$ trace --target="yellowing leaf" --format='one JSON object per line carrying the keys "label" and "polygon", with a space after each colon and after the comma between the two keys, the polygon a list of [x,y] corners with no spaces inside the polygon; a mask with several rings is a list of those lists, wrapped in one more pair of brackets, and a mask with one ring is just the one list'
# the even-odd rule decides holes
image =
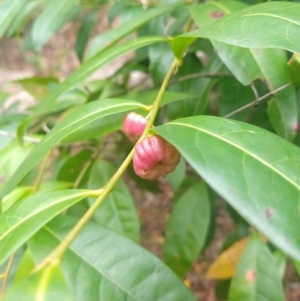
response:
{"label": "yellowing leaf", "polygon": [[211,279],[221,280],[222,279],[227,279],[233,277],[235,273],[237,264],[241,255],[243,252],[246,246],[249,239],[249,237],[247,237],[235,243],[229,248],[220,254],[216,260],[211,266],[207,272],[206,274],[206,278]]}

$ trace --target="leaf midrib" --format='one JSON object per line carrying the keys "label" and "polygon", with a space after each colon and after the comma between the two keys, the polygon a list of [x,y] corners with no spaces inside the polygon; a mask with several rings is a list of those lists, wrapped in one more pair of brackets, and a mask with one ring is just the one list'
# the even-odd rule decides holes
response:
{"label": "leaf midrib", "polygon": [[[300,23],[295,21],[294,20],[282,17],[281,16],[268,13],[250,13],[240,16],[243,17],[247,17],[262,16],[266,16],[271,18],[280,19],[299,26],[300,28]],[[300,10],[300,6],[299,4],[299,8]]]}
{"label": "leaf midrib", "polygon": [[[72,245],[70,246],[69,247],[70,252],[71,251],[77,256],[84,262],[98,272],[104,277],[111,281],[113,283],[118,287],[124,291],[133,298],[138,301],[144,301],[134,295],[126,288],[118,282],[117,282],[110,276],[102,270],[101,271],[98,267],[86,260],[85,256],[84,258]],[[57,240],[62,241],[62,238],[59,236],[49,228],[46,226],[44,226],[44,229],[47,231],[57,239]]]}
{"label": "leaf midrib", "polygon": [[16,228],[23,223],[34,217],[39,213],[60,203],[62,204],[63,203],[73,198],[83,196],[89,194],[85,191],[74,195],[70,195],[64,198],[60,199],[59,199],[53,203],[47,205],[38,209],[39,210],[34,211],[30,214],[25,217],[15,224],[15,225],[8,229],[8,231],[4,232],[2,236],[0,236],[0,241],[4,239],[6,237]]}
{"label": "leaf midrib", "polygon": [[181,123],[173,122],[168,124],[170,125],[168,126],[176,125],[188,127],[195,129],[198,131],[205,133],[215,138],[233,146],[237,149],[241,150],[243,152],[249,156],[255,159],[259,162],[268,167],[276,174],[280,176],[300,191],[300,186],[289,178],[284,174],[277,169],[275,169],[272,165],[256,155],[250,152],[246,149],[235,143],[211,132],[194,126]]}

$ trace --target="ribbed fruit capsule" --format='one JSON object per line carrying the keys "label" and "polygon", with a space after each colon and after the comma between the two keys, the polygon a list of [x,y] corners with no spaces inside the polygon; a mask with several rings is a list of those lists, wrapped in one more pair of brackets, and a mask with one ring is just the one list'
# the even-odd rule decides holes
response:
{"label": "ribbed fruit capsule", "polygon": [[136,174],[142,178],[152,180],[168,174],[174,171],[180,160],[180,154],[175,147],[158,135],[153,135],[155,136],[147,137],[135,146],[135,153],[133,159],[133,167]]}
{"label": "ribbed fruit capsule", "polygon": [[125,116],[123,124],[123,130],[125,134],[133,143],[137,142],[137,141],[142,134],[148,122],[146,118],[134,112],[130,112]]}

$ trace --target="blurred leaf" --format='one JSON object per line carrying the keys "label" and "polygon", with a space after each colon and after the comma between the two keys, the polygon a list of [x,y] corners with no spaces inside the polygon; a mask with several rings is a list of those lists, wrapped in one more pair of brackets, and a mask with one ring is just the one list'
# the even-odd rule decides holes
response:
{"label": "blurred leaf", "polygon": [[[221,19],[208,26],[192,32],[182,35],[177,39],[186,39],[194,37],[202,37],[237,46],[249,48],[282,48],[300,54],[300,45],[294,42],[300,39],[300,4],[296,3],[275,1],[253,5],[244,9],[240,10]],[[179,51],[177,46],[176,52]]]}
{"label": "blurred leaf", "polygon": [[[249,49],[234,46],[215,41],[211,41],[220,58],[237,79],[244,85],[250,84],[253,80],[262,76],[258,65]],[[189,7],[189,10],[194,21],[195,21],[199,28],[203,28],[209,26],[220,19],[231,13],[246,7],[246,4],[238,1],[234,1],[226,0],[227,1],[222,1],[207,3]]]}
{"label": "blurred leaf", "polygon": [[32,29],[30,33],[31,42],[31,46],[30,48],[38,52],[42,50],[43,47],[54,33],[58,31],[62,26],[65,22],[66,16],[70,11],[77,1],[75,0],[53,0],[48,2],[45,8],[35,21],[33,25]]}
{"label": "blurred leaf", "polygon": [[[121,178],[99,208],[98,208],[93,217],[94,220],[101,225],[105,226],[126,236],[139,243],[140,230],[139,229],[139,218],[132,197],[123,180]],[[90,174],[88,184],[88,189],[99,189],[105,186],[116,171],[111,164],[105,161],[100,161],[96,160],[93,164]],[[89,204],[92,205],[95,199],[89,198]]]}
{"label": "blurred leaf", "polygon": [[[113,300],[120,301],[124,300],[131,301],[136,300],[159,301],[196,301],[192,294],[178,278],[156,257],[129,239],[111,230],[90,221],[82,230],[65,255],[62,264],[62,270],[65,276],[69,286],[77,301],[84,301]],[[34,257],[39,263],[55,247],[77,222],[78,219],[67,216],[59,216],[32,238],[29,245]]]}
{"label": "blurred leaf", "polygon": [[166,176],[167,179],[171,186],[174,191],[178,191],[186,175],[186,163],[182,157],[181,159],[175,170],[171,173]]}
{"label": "blurred leaf", "polygon": [[33,191],[33,187],[31,186],[19,186],[21,187],[16,187],[12,192],[4,197],[2,201],[2,212],[6,211],[8,209],[14,204],[19,201],[31,195]]}
{"label": "blurred leaf", "polygon": [[220,280],[215,282],[214,290],[215,292],[216,298],[221,301],[224,301],[228,299],[228,295],[230,284],[230,280]]}
{"label": "blurred leaf", "polygon": [[75,47],[76,53],[80,61],[84,60],[83,59],[84,52],[88,41],[90,33],[96,24],[97,20],[97,11],[95,10],[90,10],[85,16],[80,27],[78,32],[77,37],[75,44]]}
{"label": "blurred leaf", "polygon": [[53,77],[40,77],[34,76],[34,77],[22,79],[14,81],[16,83],[20,84],[23,88],[25,90],[33,96],[34,96],[36,100],[41,100],[55,88],[59,85],[59,81],[57,78]]}
{"label": "blurred leaf", "polygon": [[67,284],[61,272],[57,266],[52,265],[42,270],[31,275],[11,288],[4,296],[3,301],[13,301],[17,300],[28,301],[50,301],[57,300],[72,301],[76,300],[71,296],[71,293],[67,286]]}
{"label": "blurred leaf", "polygon": [[190,188],[176,201],[167,224],[164,244],[163,249],[163,256],[166,263],[179,277],[183,277],[193,265],[203,247],[205,242],[210,219],[210,209],[209,198],[206,186],[204,182],[199,182]]}
{"label": "blurred leaf", "polygon": [[[37,0],[37,1],[30,0],[32,1],[24,1],[22,2],[27,2],[25,6],[20,10],[10,26],[7,31],[6,35],[11,38],[15,35],[20,35],[25,25],[29,20],[32,14],[41,6],[42,2],[42,1]],[[20,3],[23,1],[19,1]]]}
{"label": "blurred leaf", "polygon": [[[64,181],[75,182],[80,172],[83,168],[86,163],[91,159],[93,153],[91,150],[85,149],[76,154],[72,156],[72,155],[68,154],[64,161],[57,171],[56,178],[56,180],[60,181]],[[81,183],[83,182],[82,180]]]}
{"label": "blurred leaf", "polygon": [[[275,94],[268,104],[268,108],[267,112],[272,125],[278,135],[290,141],[294,139],[298,127],[297,114],[297,104],[296,91],[294,87],[291,86]],[[279,49],[253,49],[252,53],[256,61],[257,61],[267,83],[269,90],[273,90],[291,82],[291,81],[287,67],[287,60],[286,53]]]}
{"label": "blurred leaf", "polygon": [[0,215],[0,264],[6,260],[10,255],[45,224],[55,216],[67,208],[83,199],[89,195],[90,191],[86,190],[68,190],[64,191],[52,192],[37,195],[27,198],[11,207]]}
{"label": "blurred leaf", "polygon": [[13,285],[15,285],[20,282],[24,279],[28,277],[35,266],[35,263],[30,250],[31,249],[27,248],[23,255],[19,264],[15,276]]}
{"label": "blurred leaf", "polygon": [[116,43],[124,37],[137,29],[143,25],[156,18],[161,15],[173,10],[174,8],[178,7],[178,4],[174,5],[170,5],[162,6],[154,8],[150,8],[145,11],[143,11],[138,15],[117,27],[113,29],[107,31],[94,38],[90,47],[85,57],[85,60],[89,60],[115,45]]}
{"label": "blurred leaf", "polygon": [[279,278],[282,280],[284,276],[286,268],[286,257],[284,253],[281,250],[277,249],[273,252],[273,253],[278,271],[279,275]]}
{"label": "blurred leaf", "polygon": [[253,234],[248,244],[239,261],[236,273],[231,282],[228,301],[244,300],[249,301],[253,300],[260,301],[284,301],[284,294],[275,260],[273,256],[265,244],[257,234]]}
{"label": "blurred leaf", "polygon": [[292,263],[295,270],[298,276],[299,279],[300,277],[300,261],[297,261],[291,258]]}
{"label": "blurred leaf", "polygon": [[288,63],[288,68],[290,75],[291,80],[295,86],[300,87],[300,56],[296,54],[293,54],[291,58]]}
{"label": "blurred leaf", "polygon": [[136,175],[136,174],[133,169],[132,165],[128,166],[127,170],[126,170],[128,174],[137,185],[137,186],[141,188],[149,191],[153,193],[160,193],[161,191],[159,187],[155,181],[147,180],[143,179]]}
{"label": "blurred leaf", "polygon": [[95,101],[79,107],[71,113],[51,130],[31,152],[22,163],[1,192],[0,196],[4,196],[9,193],[36,164],[61,140],[87,124],[99,118],[117,113],[131,110],[137,108],[144,106],[136,102],[114,99],[110,99],[106,100]]}
{"label": "blurred leaf", "polygon": [[44,99],[40,105],[36,107],[34,114],[35,116],[46,112],[53,107],[58,96],[74,87],[79,84],[83,83],[84,80],[94,72],[113,60],[118,57],[126,53],[151,44],[159,42],[166,42],[166,38],[156,37],[145,37],[126,42],[121,45],[117,45],[113,48],[109,49],[106,51],[96,56],[92,59],[84,63],[53,91]]}
{"label": "blurred leaf", "polygon": [[0,151],[0,188],[2,188],[9,180],[13,174],[21,164],[34,147],[34,145],[32,144],[27,143],[23,146],[21,146],[15,141],[14,141]]}
{"label": "blurred leaf", "polygon": [[248,242],[249,238],[247,237],[235,243],[230,247],[226,250],[221,253],[208,270],[206,274],[206,279],[211,279],[220,280],[232,278],[236,272],[236,267],[239,261],[239,259],[243,252]]}
{"label": "blurred leaf", "polygon": [[276,245],[289,255],[300,260],[300,242],[297,238],[299,234],[300,221],[299,216],[299,168],[300,152],[298,147],[267,131],[249,124],[234,121],[211,116],[197,116],[174,121],[155,128],[155,130],[178,149],[187,161],[212,188],[234,207],[241,216],[247,220]]}
{"label": "blurred leaf", "polygon": [[26,4],[26,1],[14,0],[5,0],[0,3],[0,39],[4,34],[10,26],[12,22]]}

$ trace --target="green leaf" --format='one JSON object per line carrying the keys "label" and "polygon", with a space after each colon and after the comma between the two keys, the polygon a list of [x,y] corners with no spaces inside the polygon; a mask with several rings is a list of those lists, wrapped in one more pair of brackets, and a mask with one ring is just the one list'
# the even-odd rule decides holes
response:
{"label": "green leaf", "polygon": [[91,122],[99,118],[122,112],[131,110],[143,107],[143,105],[136,102],[114,99],[96,101],[84,105],[77,108],[51,130],[32,151],[25,159],[0,193],[0,197],[2,197],[9,193],[21,180],[56,144],[64,138]]}
{"label": "green leaf", "polygon": [[2,188],[4,184],[6,184],[9,180],[13,174],[21,164],[29,153],[33,149],[34,145],[27,143],[23,146],[21,146],[16,142],[18,141],[14,141],[0,151],[0,187]]}
{"label": "green leaf", "polygon": [[[156,301],[194,301],[196,300],[180,279],[177,278],[168,267],[163,264],[159,259],[129,239],[113,231],[90,221],[82,230],[65,255],[62,264],[62,270],[65,276],[70,289],[78,301],[96,301],[100,300],[133,301],[139,300]],[[59,216],[45,227],[30,240],[29,245],[34,257],[38,262],[51,252],[55,247],[78,221],[76,218],[65,216]]]}
{"label": "green leaf", "polygon": [[33,49],[37,51],[40,51],[54,33],[59,30],[64,23],[67,15],[73,7],[77,1],[75,0],[53,0],[48,2],[45,8],[36,20],[33,25],[30,35],[31,40]]}
{"label": "green leaf", "polygon": [[229,15],[208,26],[193,32],[182,35],[179,39],[186,39],[189,37],[202,37],[237,46],[249,48],[281,48],[300,54],[300,46],[297,42],[300,38],[300,4],[296,3],[275,1],[273,2],[263,3],[251,6]]}
{"label": "green leaf", "polygon": [[238,263],[236,274],[231,281],[228,300],[231,301],[243,300],[248,301],[254,300],[259,301],[284,301],[284,296],[283,289],[274,257],[265,244],[257,234],[253,234]]}
{"label": "green leaf", "polygon": [[[218,103],[219,115],[224,116],[249,103],[253,101],[255,97],[253,92],[251,88],[243,85],[233,77],[231,78],[222,78],[219,83],[218,86],[219,99]],[[245,110],[231,117],[232,118],[240,120],[244,120],[249,114],[249,110]]]}
{"label": "green leaf", "polygon": [[[245,85],[250,84],[253,80],[262,76],[258,65],[249,49],[234,46],[215,41],[211,41],[219,56],[225,64],[239,81]],[[231,1],[228,0],[222,1],[202,4],[190,7],[189,10],[193,19],[199,28],[210,26],[219,19],[240,9],[247,7],[247,4],[237,1]]]}
{"label": "green leaf", "polygon": [[[22,30],[27,22],[30,20],[31,15],[33,15],[36,10],[42,5],[42,1],[36,0],[33,0],[29,1],[24,1],[22,2],[27,2],[25,6],[22,7],[22,10],[20,10],[9,27],[6,34],[8,37],[12,38],[21,34]],[[21,2],[23,1],[18,1]]]}
{"label": "green leaf", "polygon": [[186,174],[186,162],[181,157],[181,159],[175,170],[171,173],[166,176],[167,179],[171,186],[174,191],[178,191],[181,185],[185,178]]}
{"label": "green leaf", "polygon": [[300,87],[300,56],[295,54],[293,54],[293,55],[289,61],[287,66],[290,74],[291,79],[293,83],[296,87]]}
{"label": "green leaf", "polygon": [[55,216],[67,208],[83,199],[89,195],[90,191],[86,190],[68,190],[64,191],[52,192],[37,195],[27,198],[11,207],[0,215],[0,264],[4,261],[19,247],[45,224]]}
{"label": "green leaf", "polygon": [[33,191],[33,187],[29,186],[19,186],[21,187],[16,187],[12,192],[4,197],[2,201],[2,212],[6,211],[9,208],[15,203],[31,195]]}
{"label": "green leaf", "polygon": [[210,202],[206,186],[204,182],[199,182],[191,187],[176,201],[167,224],[166,231],[165,242],[163,248],[163,256],[166,263],[179,277],[183,277],[189,270],[197,258],[205,243],[210,220]]}
{"label": "green leaf", "polygon": [[61,272],[57,266],[51,265],[45,269],[35,273],[30,276],[11,288],[4,296],[3,301],[13,301],[17,300],[28,301],[51,301],[55,300],[74,301],[75,299],[73,298],[65,280]]}
{"label": "green leaf", "polygon": [[0,3],[0,39],[4,34],[11,24],[14,19],[26,4],[26,1],[14,0],[7,0]]}
{"label": "green leaf", "polygon": [[[297,103],[297,97],[295,88],[291,86],[277,93],[268,104],[268,108],[267,112],[271,123],[277,134],[291,142],[294,138],[298,128]],[[286,53],[279,49],[257,49],[255,50],[251,50],[255,59],[258,63],[266,80],[269,90],[273,90],[291,82],[291,81],[287,66],[287,60]]]}
{"label": "green leaf", "polygon": [[277,249],[273,252],[273,255],[275,259],[276,264],[279,276],[281,280],[284,278],[286,267],[286,257],[284,253],[281,250]]}
{"label": "green leaf", "polygon": [[[90,160],[91,160],[93,152],[91,150],[85,149],[73,156],[69,154],[68,153],[66,158],[63,158],[63,162],[61,166],[59,168],[56,173],[57,173],[55,177],[57,181],[64,181],[75,182],[79,174],[84,167],[85,164]],[[83,178],[82,181],[80,182],[83,182]]]}
{"label": "green leaf", "polygon": [[118,45],[113,48],[109,49],[102,53],[96,56],[92,59],[84,63],[62,83],[43,100],[40,106],[37,106],[35,112],[35,116],[40,114],[45,113],[54,106],[56,105],[56,100],[59,95],[73,88],[80,83],[80,84],[94,72],[113,60],[118,57],[126,53],[151,44],[159,42],[166,42],[166,38],[156,37],[145,37],[126,42],[121,45]]}
{"label": "green leaf", "polygon": [[57,78],[53,77],[39,77],[35,76],[33,77],[27,78],[14,81],[16,83],[21,85],[24,90],[25,90],[33,96],[34,96],[36,100],[41,100],[52,90],[59,85],[59,81]]}
{"label": "green leaf", "polygon": [[[139,230],[139,218],[132,197],[123,180],[120,179],[103,203],[96,211],[93,217],[96,222],[100,224],[116,231],[128,237],[137,242],[139,242],[140,231]],[[88,184],[88,189],[99,189],[105,185],[115,173],[115,170],[109,162],[96,160],[93,164],[90,174]],[[89,198],[89,203],[91,206],[94,202],[94,199]]]}
{"label": "green leaf", "polygon": [[155,130],[178,149],[189,163],[209,185],[223,197],[246,219],[281,249],[296,259],[300,260],[300,241],[298,240],[300,224],[299,213],[299,195],[300,187],[299,168],[300,152],[298,147],[267,131],[249,124],[210,116],[197,116],[174,121],[155,128]]}
{"label": "green leaf", "polygon": [[75,49],[78,57],[81,62],[82,62],[85,49],[86,46],[89,39],[89,36],[91,31],[95,25],[97,21],[97,11],[95,10],[90,10],[85,16],[83,20],[80,28],[78,32],[77,37],[75,44]]}
{"label": "green leaf", "polygon": [[18,268],[15,274],[14,281],[13,285],[14,285],[20,282],[28,277],[35,266],[35,263],[30,250],[28,247],[23,254],[23,255],[18,265]]}
{"label": "green leaf", "polygon": [[143,11],[138,15],[119,26],[113,29],[107,31],[98,36],[93,40],[91,45],[86,55],[85,60],[89,60],[105,50],[112,47],[114,45],[120,40],[124,37],[137,29],[143,25],[156,18],[161,15],[171,11],[177,7],[178,7],[178,4],[174,5],[167,5],[154,8],[150,8],[145,11]]}

